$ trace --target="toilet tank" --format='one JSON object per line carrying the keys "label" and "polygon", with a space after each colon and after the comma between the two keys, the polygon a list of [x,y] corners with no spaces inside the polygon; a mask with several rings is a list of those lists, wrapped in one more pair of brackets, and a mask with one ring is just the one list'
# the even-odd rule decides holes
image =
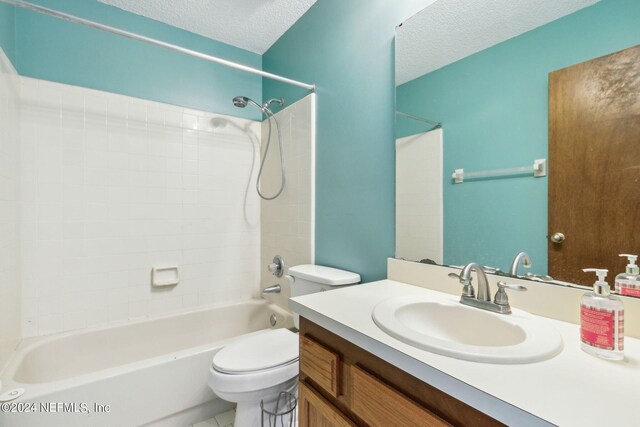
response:
{"label": "toilet tank", "polygon": [[305,264],[292,267],[288,269],[288,274],[291,278],[292,282],[291,289],[291,295],[292,297],[325,291],[359,283],[361,279],[359,274],[329,267],[309,264]]}

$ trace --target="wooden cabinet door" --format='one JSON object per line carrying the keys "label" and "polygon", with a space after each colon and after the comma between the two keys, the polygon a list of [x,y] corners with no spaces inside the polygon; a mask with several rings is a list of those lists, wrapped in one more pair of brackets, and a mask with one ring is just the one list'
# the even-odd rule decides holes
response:
{"label": "wooden cabinet door", "polygon": [[370,426],[381,427],[392,425],[396,427],[444,427],[450,425],[426,409],[372,375],[354,365],[351,369],[351,382],[353,389],[352,403],[351,408],[353,412]]}
{"label": "wooden cabinet door", "polygon": [[594,283],[595,275],[581,272],[583,267],[609,268],[608,280],[611,284],[616,274],[623,271],[627,260],[618,258],[619,253],[637,254],[640,247],[640,45],[619,52],[549,73],[549,203],[548,230],[549,236],[562,232],[566,237],[562,243],[549,242],[549,274],[556,279],[588,285]]}
{"label": "wooden cabinet door", "polygon": [[334,397],[338,397],[340,393],[341,362],[338,354],[309,338],[301,335],[300,338],[300,372],[305,374],[316,384]]}
{"label": "wooden cabinet door", "polygon": [[299,385],[298,416],[299,427],[355,427],[355,424],[353,423],[335,407],[321,396],[314,390],[304,383],[302,381]]}

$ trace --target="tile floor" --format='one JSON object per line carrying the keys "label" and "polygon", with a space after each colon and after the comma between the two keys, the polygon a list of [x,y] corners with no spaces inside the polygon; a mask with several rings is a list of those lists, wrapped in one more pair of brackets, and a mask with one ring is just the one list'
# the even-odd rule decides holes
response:
{"label": "tile floor", "polygon": [[218,415],[213,418],[194,424],[189,427],[233,427],[233,423],[235,416],[235,410],[232,410]]}

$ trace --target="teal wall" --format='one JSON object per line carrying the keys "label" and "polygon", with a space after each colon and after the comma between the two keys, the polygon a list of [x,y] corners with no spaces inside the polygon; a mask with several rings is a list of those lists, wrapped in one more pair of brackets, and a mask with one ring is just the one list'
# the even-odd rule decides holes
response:
{"label": "teal wall", "polygon": [[[395,26],[423,7],[429,1],[347,0],[319,0],[263,57],[263,69],[317,85],[318,91],[316,158],[316,263],[347,269],[360,273],[365,281],[386,278],[386,258],[394,255],[395,237],[394,62],[393,45]],[[282,96],[293,98],[299,97],[299,91],[271,82],[264,82],[264,98]]]}
{"label": "teal wall", "polygon": [[[258,119],[259,113],[254,109],[239,109],[232,106],[231,99],[237,95],[245,95],[260,101],[262,94],[262,78],[149,45],[18,8],[16,12],[16,50],[14,64],[21,75],[102,90],[177,105],[209,111]],[[198,51],[214,55],[260,69],[262,60],[260,55],[240,49],[149,19],[91,0],[36,0],[41,5]]]}
{"label": "teal wall", "polygon": [[[444,257],[447,264],[462,264],[472,260],[505,268],[518,251],[525,250],[532,256],[535,272],[545,272],[547,263],[547,179],[526,177],[477,181],[456,185],[452,183],[451,174],[456,167],[470,171],[530,165],[536,158],[547,158],[548,124],[548,73],[555,70],[626,48],[640,43],[640,0],[604,0],[597,4],[466,58],[400,86],[397,92],[397,109],[444,122]],[[398,136],[409,135],[417,130],[407,126],[408,120],[398,120]]]}
{"label": "teal wall", "polygon": [[[361,273],[366,281],[386,277],[386,257],[394,255],[394,187],[393,42],[395,26],[434,0],[371,1],[349,0],[321,0],[262,57],[90,0],[34,0],[42,5],[259,68],[265,61],[268,71],[318,85],[316,250],[317,262],[350,269]],[[304,96],[306,92],[146,45],[23,10],[16,11],[15,61],[19,74],[226,114],[258,116],[251,109],[239,110],[231,107],[230,98],[241,93],[256,99],[285,96],[289,103]]]}
{"label": "teal wall", "polygon": [[15,16],[13,7],[5,4],[0,4],[0,47],[15,67]]}

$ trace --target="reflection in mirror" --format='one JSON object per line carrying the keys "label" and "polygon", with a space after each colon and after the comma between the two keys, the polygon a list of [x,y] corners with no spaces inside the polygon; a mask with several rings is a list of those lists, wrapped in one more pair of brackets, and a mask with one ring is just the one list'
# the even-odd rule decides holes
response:
{"label": "reflection in mirror", "polygon": [[[588,285],[594,281],[579,270],[584,267],[609,267],[608,281],[613,285],[615,275],[625,270],[625,261],[618,253],[640,253],[640,190],[612,191],[622,183],[640,183],[640,90],[628,89],[640,86],[640,73],[632,47],[640,43],[640,2],[633,0],[590,0],[519,2],[499,0],[461,4],[459,0],[439,0],[399,26],[396,39],[396,110],[404,114],[397,116],[397,226],[396,257],[414,260],[428,259],[450,265],[461,265],[473,261],[509,272],[513,259],[521,250],[529,254],[533,265],[528,268],[519,267],[518,275],[532,274],[541,280],[555,279]],[[546,170],[536,176],[536,160],[546,160]],[[457,169],[464,169],[464,181],[458,184],[452,176]],[[498,172],[487,176],[470,176],[471,172]],[[441,122],[443,127],[433,130],[431,122]],[[614,97],[625,102],[601,102]],[[556,77],[562,77],[556,86],[549,83]],[[562,186],[563,196],[552,196]],[[605,141],[596,150],[594,140]],[[562,214],[569,219],[554,222]],[[597,156],[587,156],[595,149]]]}
{"label": "reflection in mirror", "polygon": [[[442,128],[396,139],[396,257],[412,260],[428,258],[438,263],[443,263],[443,246],[442,177]],[[425,185],[431,190],[425,192]]]}

